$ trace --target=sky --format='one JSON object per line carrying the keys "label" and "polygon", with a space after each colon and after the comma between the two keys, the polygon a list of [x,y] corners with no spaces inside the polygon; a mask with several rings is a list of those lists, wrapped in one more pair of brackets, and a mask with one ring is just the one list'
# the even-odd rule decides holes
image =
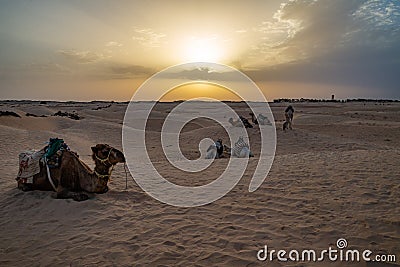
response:
{"label": "sky", "polygon": [[[69,100],[106,100],[125,101],[130,99],[135,91],[144,81],[163,69],[178,64],[196,61],[214,62],[227,65],[242,71],[258,85],[268,100],[276,98],[329,98],[333,93],[338,98],[373,98],[400,99],[400,0],[314,0],[228,1],[163,1],[75,0],[65,1],[56,0],[38,1],[0,0],[0,99]],[[177,92],[169,97],[186,98],[193,94],[211,90],[196,90],[188,86],[185,93],[180,85],[182,96]],[[218,92],[218,96],[223,99],[223,92]]]}

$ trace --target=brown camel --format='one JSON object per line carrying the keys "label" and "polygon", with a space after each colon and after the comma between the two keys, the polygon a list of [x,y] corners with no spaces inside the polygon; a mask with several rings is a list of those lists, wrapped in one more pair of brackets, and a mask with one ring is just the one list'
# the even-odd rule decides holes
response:
{"label": "brown camel", "polygon": [[[95,163],[95,167],[93,171],[82,161],[78,157],[75,153],[67,150],[63,152],[60,168],[50,169],[50,174],[53,182],[56,188],[56,198],[72,198],[77,201],[87,200],[90,197],[84,192],[91,193],[104,193],[108,191],[107,185],[113,169],[114,165],[125,162],[125,158],[122,152],[106,144],[98,144],[91,148],[93,153],[92,157]],[[46,166],[40,162],[40,173],[33,175],[33,183],[23,183],[21,179],[18,182],[18,188],[24,191],[40,190],[49,191],[55,191],[48,179]]]}

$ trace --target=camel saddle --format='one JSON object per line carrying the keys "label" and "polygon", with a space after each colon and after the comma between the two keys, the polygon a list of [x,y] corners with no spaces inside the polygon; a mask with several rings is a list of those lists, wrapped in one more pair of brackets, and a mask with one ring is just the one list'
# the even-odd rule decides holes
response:
{"label": "camel saddle", "polygon": [[38,151],[32,150],[28,150],[23,152],[19,154],[19,171],[16,179],[18,182],[21,178],[24,183],[33,183],[33,176],[40,172],[40,161],[43,165],[47,163],[48,168],[57,168],[61,166],[62,155],[64,150],[69,150],[68,144],[64,143],[63,139],[54,138],[50,138],[47,146],[42,149]]}

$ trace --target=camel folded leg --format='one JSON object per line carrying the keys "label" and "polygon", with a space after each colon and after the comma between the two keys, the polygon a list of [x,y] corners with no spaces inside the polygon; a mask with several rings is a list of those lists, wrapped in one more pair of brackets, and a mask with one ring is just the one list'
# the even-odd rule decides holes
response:
{"label": "camel folded leg", "polygon": [[25,183],[19,182],[18,185],[18,189],[19,189],[25,192],[30,191],[31,191],[35,190],[34,185],[31,183]]}
{"label": "camel folded leg", "polygon": [[66,187],[64,182],[62,181],[66,181],[68,179],[67,175],[69,175],[67,173],[61,170],[60,178],[56,189],[56,198],[59,199],[69,199],[71,198],[76,201],[84,201],[90,198],[89,197],[89,196],[83,192],[77,192],[71,191],[71,188]]}
{"label": "camel folded leg", "polygon": [[76,201],[84,201],[90,198],[89,197],[87,194],[86,194],[82,192],[73,192],[67,189],[68,188],[62,188],[64,187],[60,186],[57,188],[56,197],[58,199],[67,199],[71,198]]}

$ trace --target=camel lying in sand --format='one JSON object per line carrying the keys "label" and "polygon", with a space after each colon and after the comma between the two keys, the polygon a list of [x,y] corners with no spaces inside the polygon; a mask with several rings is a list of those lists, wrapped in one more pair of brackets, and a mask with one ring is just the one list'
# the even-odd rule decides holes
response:
{"label": "camel lying in sand", "polygon": [[253,128],[253,127],[247,119],[241,116],[239,116],[239,119],[235,121],[233,118],[229,118],[228,122],[233,126],[236,127],[242,127],[249,128]]}
{"label": "camel lying in sand", "polygon": [[[125,158],[122,152],[106,144],[98,144],[91,148],[93,153],[92,157],[95,162],[95,167],[93,171],[82,161],[78,157],[75,153],[67,150],[63,152],[60,168],[50,169],[50,175],[56,190],[56,198],[71,198],[77,201],[87,200],[90,197],[84,192],[91,193],[104,193],[108,191],[108,184],[114,165],[125,162]],[[53,187],[48,179],[46,166],[40,162],[40,172],[33,176],[33,183],[25,183],[21,180],[18,180],[18,188],[24,191],[40,190],[49,191],[54,191]]]}
{"label": "camel lying in sand", "polygon": [[218,139],[214,144],[210,145],[208,149],[207,150],[207,154],[205,158],[208,159],[213,159],[217,158],[217,159],[222,157],[224,151],[224,147],[221,139]]}
{"label": "camel lying in sand", "polygon": [[249,145],[244,141],[243,137],[239,137],[238,141],[236,142],[232,148],[228,147],[227,145],[223,145],[223,151],[229,155],[233,157],[240,158],[245,158],[254,157],[254,155],[251,151]]}
{"label": "camel lying in sand", "polygon": [[254,114],[255,113],[249,113],[250,117],[251,115],[252,121],[254,124],[265,125],[271,125],[273,124],[269,121],[268,117],[265,116],[261,114],[259,114],[257,118]]}

